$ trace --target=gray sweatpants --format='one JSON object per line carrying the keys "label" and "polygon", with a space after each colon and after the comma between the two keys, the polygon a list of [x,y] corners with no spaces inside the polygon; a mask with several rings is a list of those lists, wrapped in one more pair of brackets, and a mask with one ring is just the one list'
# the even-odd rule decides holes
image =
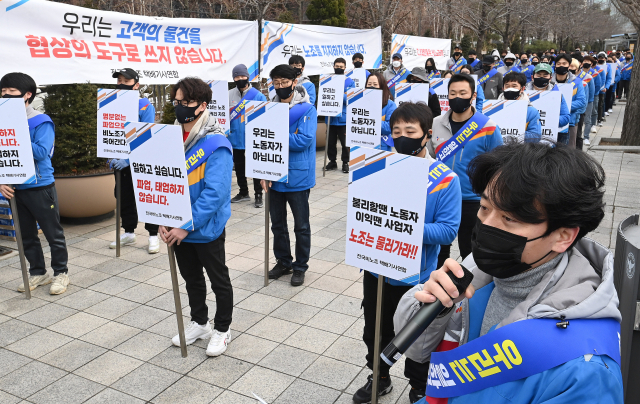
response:
{"label": "gray sweatpants", "polygon": [[42,275],[46,273],[45,261],[40,240],[38,236],[37,224],[39,224],[49,244],[51,253],[51,266],[55,275],[68,272],[67,264],[68,255],[64,233],[61,224],[56,190],[54,185],[43,187],[43,188],[16,190],[15,194],[24,248],[24,254],[30,265],[30,276]]}

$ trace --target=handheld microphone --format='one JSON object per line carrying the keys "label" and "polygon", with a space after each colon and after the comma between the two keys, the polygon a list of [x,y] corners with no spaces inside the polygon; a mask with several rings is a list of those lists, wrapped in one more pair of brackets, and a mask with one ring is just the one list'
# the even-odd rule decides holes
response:
{"label": "handheld microphone", "polygon": [[[380,356],[389,366],[393,366],[402,356],[406,351],[443,310],[445,307],[438,299],[434,302],[429,304],[424,304],[412,318],[408,322],[383,351]],[[457,288],[459,294],[464,294],[473,279],[473,274],[461,265],[465,275],[461,278],[457,278],[452,272],[446,272]]]}

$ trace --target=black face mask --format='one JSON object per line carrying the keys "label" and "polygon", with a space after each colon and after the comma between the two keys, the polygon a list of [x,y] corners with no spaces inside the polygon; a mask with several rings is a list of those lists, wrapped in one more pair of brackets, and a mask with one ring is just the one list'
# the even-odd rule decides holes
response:
{"label": "black face mask", "polygon": [[534,77],[533,82],[535,87],[540,88],[546,88],[548,85],[550,81],[550,78],[538,77]]}
{"label": "black face mask", "polygon": [[361,68],[363,64],[364,63],[360,61],[356,61],[355,63],[354,61],[354,67],[357,68]]}
{"label": "black face mask", "polygon": [[521,59],[521,65],[524,65],[528,63],[528,60],[527,59],[523,59],[522,61]]}
{"label": "black face mask", "polygon": [[569,70],[570,69],[566,66],[556,66],[555,70],[557,75],[561,75],[562,76],[567,74]]}
{"label": "black face mask", "polygon": [[14,99],[21,98],[25,95],[16,95],[6,94],[2,96],[2,98],[9,99]]}
{"label": "black face mask", "polygon": [[531,264],[522,262],[522,255],[527,243],[544,237],[544,235],[536,238],[530,239],[493,227],[485,225],[477,218],[476,224],[472,232],[471,239],[472,251],[474,260],[479,269],[487,274],[496,278],[503,279],[511,277],[527,271],[535,264],[551,254],[551,251],[538,260]]}
{"label": "black face mask", "polygon": [[418,139],[410,138],[403,136],[393,139],[395,148],[398,153],[408,155],[414,156],[420,153],[423,149],[422,142],[426,135],[426,134]]}
{"label": "black face mask", "polygon": [[605,60],[598,60],[598,64],[605,64]]}
{"label": "black face mask", "polygon": [[184,124],[195,121],[201,114],[195,115],[196,109],[200,106],[188,107],[183,106],[180,104],[174,106],[177,121],[181,124]]}
{"label": "black face mask", "polygon": [[459,57],[461,56],[461,52],[454,52],[453,56],[455,57]]}
{"label": "black face mask", "polygon": [[575,75],[577,74],[577,70],[568,69],[570,70],[568,71]]}
{"label": "black face mask", "polygon": [[433,71],[435,70],[434,66],[425,66],[426,71],[429,72]]}
{"label": "black face mask", "polygon": [[632,57],[626,57],[626,61],[631,61],[632,59]]}
{"label": "black face mask", "polygon": [[484,72],[488,72],[492,69],[492,65],[487,64],[483,64],[483,67],[482,68]]}
{"label": "black face mask", "polygon": [[116,87],[116,89],[121,90],[133,90],[134,85],[117,84]]}
{"label": "black face mask", "polygon": [[457,113],[462,113],[466,111],[471,105],[471,98],[466,98],[454,97],[456,98],[449,99],[449,105],[451,109],[452,110]]}
{"label": "black face mask", "polygon": [[275,90],[280,100],[288,99],[290,97],[294,90],[293,85],[290,87],[279,88]]}
{"label": "black face mask", "polygon": [[302,75],[302,69],[300,68],[294,67],[294,69],[296,73],[296,77],[298,77]]}
{"label": "black face mask", "polygon": [[507,67],[511,67],[514,63],[514,62],[510,60],[508,61],[504,61],[504,63]]}
{"label": "black face mask", "polygon": [[592,63],[584,63],[583,66],[583,68],[588,69],[590,69],[592,65],[590,64]]}
{"label": "black face mask", "polygon": [[346,69],[334,68],[334,73],[340,75],[344,74],[345,70]]}
{"label": "black face mask", "polygon": [[236,87],[239,91],[242,89],[246,88],[248,84],[248,80],[246,79],[241,79],[243,80],[239,80],[235,81],[236,85]]}
{"label": "black face mask", "polygon": [[534,61],[530,63],[534,66],[535,66],[539,64],[539,62],[536,62]]}
{"label": "black face mask", "polygon": [[520,96],[521,92],[519,91],[504,91],[503,94],[505,99],[510,100],[515,100]]}

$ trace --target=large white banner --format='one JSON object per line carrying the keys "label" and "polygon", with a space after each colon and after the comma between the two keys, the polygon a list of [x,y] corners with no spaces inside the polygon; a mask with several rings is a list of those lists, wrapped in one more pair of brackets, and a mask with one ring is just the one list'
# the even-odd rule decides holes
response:
{"label": "large white banner", "polygon": [[381,147],[381,128],[382,106],[382,91],[377,89],[350,89],[347,94],[348,104],[346,121],[346,136],[347,144],[350,148],[355,146],[372,148],[373,149]]}
{"label": "large white banner", "polygon": [[410,70],[415,66],[424,67],[425,63],[428,58],[433,58],[436,63],[437,70],[446,70],[446,62],[450,59],[451,39],[445,39],[424,37],[396,34],[392,34],[391,56],[395,53],[400,53],[403,57],[403,65]]}
{"label": "large white banner", "polygon": [[97,157],[108,158],[126,159],[129,153],[129,147],[127,143],[127,133],[135,129],[127,123],[138,121],[139,98],[139,92],[135,90],[98,89],[97,96]]}
{"label": "large white banner", "polygon": [[182,134],[182,128],[178,125],[168,125],[131,122],[136,131],[128,138],[131,150],[130,156],[131,170],[139,220],[143,222],[189,230],[193,229],[191,205]]}
{"label": "large white banner", "polygon": [[348,197],[346,246],[345,259],[347,264],[393,279],[412,284],[418,284],[422,256],[424,217],[429,177],[429,163],[426,159],[367,148],[351,149]]}
{"label": "large white banner", "polygon": [[89,9],[56,2],[40,0],[3,0],[0,9],[0,54],[2,58],[0,65],[0,76],[13,71],[24,72],[32,76],[38,85],[92,82],[97,83],[115,83],[111,73],[126,66],[138,71],[142,84],[173,84],[180,79],[189,76],[232,81],[232,68],[241,62],[248,67],[251,80],[258,76],[258,25],[256,21],[151,17]]}
{"label": "large white banner", "polygon": [[[569,111],[571,111],[573,93],[574,83],[558,83],[557,86],[559,90],[563,96],[566,104]],[[563,127],[559,128],[559,132],[569,128],[570,124],[568,124]]]}
{"label": "large white banner", "polygon": [[317,106],[317,112],[319,116],[334,117],[342,113],[344,97],[344,91],[345,75],[328,74],[320,76]]}
{"label": "large white banner", "polygon": [[398,106],[405,102],[410,102],[417,103],[421,102],[428,105],[430,93],[430,87],[429,83],[400,83],[396,85],[396,92],[395,101]]}
{"label": "large white banner", "polygon": [[277,182],[288,182],[289,144],[289,107],[288,103],[257,101],[249,101],[245,107],[245,139],[246,151],[245,155],[246,165],[246,175],[252,178],[257,178]]}
{"label": "large white banner", "polygon": [[505,144],[509,140],[514,140],[523,143],[525,138],[527,111],[528,103],[524,100],[515,100],[511,101],[505,100],[485,100],[482,113],[487,116],[499,126]]}
{"label": "large white banner", "polygon": [[262,29],[262,36],[260,64],[261,77],[268,77],[271,70],[276,66],[282,64],[288,64],[289,58],[293,55],[303,56],[305,60],[305,75],[309,76],[333,72],[333,63],[336,58],[343,57],[349,64],[354,53],[362,53],[364,57],[363,68],[372,69],[381,67],[382,61],[382,47],[381,28],[362,30],[328,26],[304,25],[290,24],[268,21],[264,21]]}
{"label": "large white banner", "polygon": [[207,82],[212,91],[212,101],[208,105],[208,110],[211,116],[215,118],[224,129],[226,135],[229,136],[230,127],[229,114],[229,93],[227,80],[213,80]]}
{"label": "large white banner", "polygon": [[[24,100],[22,98],[16,99],[0,99],[0,183],[5,184],[33,184],[37,183],[34,164],[30,134],[28,126]],[[49,153],[53,153],[53,148]]]}
{"label": "large white banner", "polygon": [[557,140],[559,129],[559,122],[561,102],[561,93],[558,91],[525,90],[532,105],[539,111],[542,134],[542,139],[556,142]]}

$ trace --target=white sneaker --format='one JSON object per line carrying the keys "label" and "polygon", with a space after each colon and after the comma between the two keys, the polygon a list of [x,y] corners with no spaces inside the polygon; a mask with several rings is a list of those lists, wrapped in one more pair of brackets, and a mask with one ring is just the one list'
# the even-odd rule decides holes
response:
{"label": "white sneaker", "polygon": [[609,116],[610,115],[608,111],[607,113],[605,110],[605,116]]}
{"label": "white sneaker", "polygon": [[597,133],[597,129],[596,126],[592,126],[591,131],[591,133]]}
{"label": "white sneaker", "polygon": [[58,295],[63,293],[67,290],[67,286],[70,284],[68,273],[62,273],[53,278],[53,282],[50,288],[50,295]]}
{"label": "white sneaker", "polygon": [[590,143],[589,139],[584,139],[583,143],[585,146],[589,146],[590,144]]}
{"label": "white sneaker", "polygon": [[158,236],[150,236],[148,242],[148,253],[150,254],[154,254],[159,252],[160,250],[160,245]]}
{"label": "white sneaker", "polygon": [[[121,235],[120,240],[120,245],[122,246],[135,244],[136,240],[136,236],[135,233],[125,233]],[[110,244],[109,248],[112,249],[116,249],[116,243],[115,241]]]}
{"label": "white sneaker", "polygon": [[226,351],[228,344],[231,340],[230,330],[224,333],[218,331],[214,329],[213,334],[210,340],[206,351],[206,355],[215,357],[220,355]]}
{"label": "white sneaker", "polygon": [[[190,345],[194,343],[197,339],[204,339],[210,337],[212,333],[212,329],[210,323],[208,322],[204,325],[200,325],[192,320],[187,326],[185,330],[185,335],[186,345]],[[172,338],[173,345],[180,347],[180,339],[178,334]]]}
{"label": "white sneaker", "polygon": [[[45,275],[29,276],[29,287],[31,291],[32,291],[39,286],[44,285],[50,284],[52,280],[51,277],[47,274],[43,274]],[[21,282],[17,289],[20,292],[24,292],[25,290],[24,284],[25,283]]]}
{"label": "white sneaker", "polygon": [[612,113],[612,109],[610,108],[608,111],[608,113]]}

